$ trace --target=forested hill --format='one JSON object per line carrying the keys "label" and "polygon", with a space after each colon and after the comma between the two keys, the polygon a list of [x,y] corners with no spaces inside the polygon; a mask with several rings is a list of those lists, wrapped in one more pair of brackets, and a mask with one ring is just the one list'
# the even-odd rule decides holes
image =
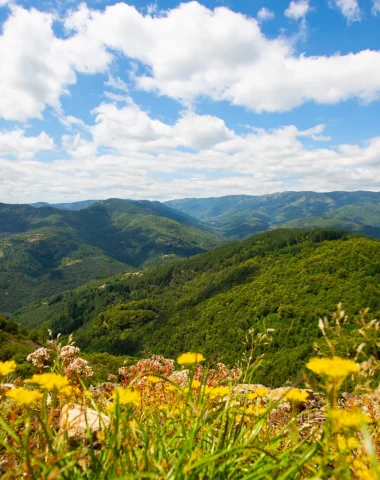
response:
{"label": "forested hill", "polygon": [[51,325],[56,333],[72,333],[80,347],[90,351],[104,351],[114,354],[140,355],[143,349],[172,358],[184,351],[200,351],[209,359],[218,357],[230,365],[240,359],[245,348],[243,342],[248,332],[253,328],[257,332],[275,328],[273,341],[268,348],[266,360],[256,375],[256,381],[271,385],[282,385],[288,380],[296,377],[306,358],[313,354],[313,342],[319,339],[318,319],[335,311],[337,303],[341,302],[349,315],[353,317],[366,307],[370,307],[371,314],[376,315],[380,312],[380,241],[333,230],[308,231],[279,229],[252,237],[245,241],[228,244],[201,255],[145,271],[143,276],[126,279],[120,276],[109,281],[105,287],[89,286],[51,298],[47,304],[37,305],[24,311],[19,318],[25,324],[38,325],[41,321]]}
{"label": "forested hill", "polygon": [[380,238],[380,192],[356,191],[358,192],[333,192],[327,193],[305,192],[285,192],[260,196],[239,195],[210,198],[191,198],[166,202],[166,204],[198,219],[214,231],[228,238],[242,238],[277,227],[316,228],[337,228],[364,234]]}
{"label": "forested hill", "polygon": [[12,311],[30,302],[64,290],[70,289],[94,279],[104,278],[109,276],[180,257],[184,257],[203,252],[221,243],[220,239],[200,228],[199,222],[185,214],[174,210],[158,202],[134,201],[110,199],[77,211],[62,210],[50,207],[35,208],[28,205],[14,205],[0,204],[0,312]]}

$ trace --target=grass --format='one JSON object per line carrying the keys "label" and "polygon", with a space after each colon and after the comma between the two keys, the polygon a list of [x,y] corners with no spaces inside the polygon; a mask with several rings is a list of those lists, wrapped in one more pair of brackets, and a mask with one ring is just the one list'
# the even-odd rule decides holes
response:
{"label": "grass", "polygon": [[[343,361],[335,357],[334,343],[337,336],[344,335],[342,324],[347,320],[339,308],[331,321],[321,320],[319,325],[326,342],[326,350],[317,367],[312,362],[305,366],[305,377],[291,387],[284,388],[279,395],[259,386],[249,385],[252,375],[263,359],[256,354],[258,348],[271,340],[266,334],[253,335],[246,343],[247,350],[240,366],[230,370],[222,364],[207,365],[199,354],[177,359],[183,366],[163,357],[156,356],[119,369],[119,388],[111,383],[95,388],[85,387],[92,375],[88,367],[74,368],[78,363],[78,350],[71,344],[64,348],[57,340],[49,340],[46,351],[34,354],[34,365],[44,372],[48,364],[53,375],[37,375],[23,386],[41,398],[33,402],[26,401],[25,394],[18,398],[17,389],[0,397],[0,458],[8,467],[2,478],[55,479],[212,479],[348,479],[363,480],[380,478],[379,457],[379,413],[369,407],[378,387],[374,379],[379,372],[377,349],[379,322],[362,320],[358,326],[366,346],[360,346],[353,357]],[[81,435],[70,435],[70,422],[59,425],[59,416],[64,405],[73,405],[98,415],[99,428],[94,433],[88,420]],[[342,406],[338,402],[339,392],[349,384],[360,397],[353,397],[367,407],[361,411],[351,401]],[[324,394],[324,408],[314,407],[306,398],[313,395],[311,389]],[[0,364],[5,374],[10,365]],[[310,390],[298,390],[301,385],[307,386]]]}

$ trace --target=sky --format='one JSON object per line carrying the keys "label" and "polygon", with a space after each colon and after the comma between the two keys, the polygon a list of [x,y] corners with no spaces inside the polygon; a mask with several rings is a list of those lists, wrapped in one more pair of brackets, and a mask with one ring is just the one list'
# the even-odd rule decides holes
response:
{"label": "sky", "polygon": [[282,191],[380,190],[380,0],[206,0],[179,3],[173,0],[115,2],[108,0],[0,0],[0,203],[63,202],[90,199],[121,198],[160,200],[241,194],[260,195]]}

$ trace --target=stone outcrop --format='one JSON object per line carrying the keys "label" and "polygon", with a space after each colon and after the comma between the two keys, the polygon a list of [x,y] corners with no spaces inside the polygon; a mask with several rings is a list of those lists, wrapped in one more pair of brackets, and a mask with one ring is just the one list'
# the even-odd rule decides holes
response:
{"label": "stone outcrop", "polygon": [[88,431],[94,437],[98,431],[106,429],[110,426],[110,418],[107,416],[87,407],[77,404],[67,404],[63,406],[60,414],[59,425],[59,434],[63,435],[67,435],[70,440],[88,440]]}

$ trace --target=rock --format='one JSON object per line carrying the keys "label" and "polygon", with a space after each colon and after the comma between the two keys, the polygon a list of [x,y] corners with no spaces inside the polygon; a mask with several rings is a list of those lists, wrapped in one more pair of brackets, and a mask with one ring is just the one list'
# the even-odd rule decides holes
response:
{"label": "rock", "polygon": [[67,434],[70,440],[84,440],[88,439],[87,431],[90,430],[93,436],[99,431],[109,427],[110,423],[110,418],[104,414],[100,414],[94,410],[84,406],[76,404],[65,404],[61,411],[59,423],[60,427],[59,434]]}
{"label": "rock", "polygon": [[287,392],[291,389],[288,387],[279,387],[281,388],[277,388],[270,391],[269,396],[273,399],[271,400],[277,401],[284,397],[285,397],[286,392]]}
{"label": "rock", "polygon": [[267,388],[268,392],[271,390],[266,387],[265,387],[261,384],[239,384],[234,388],[234,392],[238,393],[243,395],[247,393],[253,392],[259,388]]}
{"label": "rock", "polygon": [[8,460],[6,459],[2,459],[4,460],[0,460],[0,475],[1,477],[7,473],[8,465]]}
{"label": "rock", "polygon": [[12,384],[8,383],[4,383],[0,384],[0,391],[1,393],[5,393],[10,390],[12,390],[16,387]]}

